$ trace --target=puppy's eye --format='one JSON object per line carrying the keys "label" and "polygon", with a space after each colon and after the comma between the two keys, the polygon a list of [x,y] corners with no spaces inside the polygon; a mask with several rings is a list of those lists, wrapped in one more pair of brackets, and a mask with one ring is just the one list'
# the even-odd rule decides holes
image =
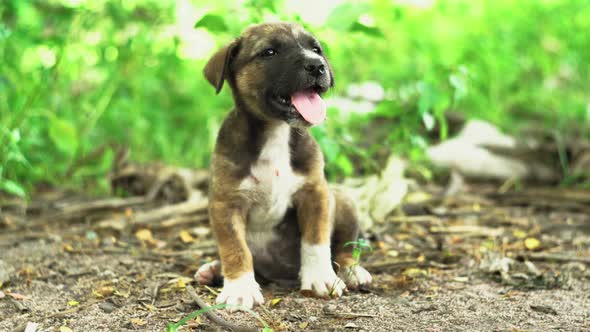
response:
{"label": "puppy's eye", "polygon": [[312,51],[318,54],[321,54],[321,49],[318,47],[314,47],[313,46]]}
{"label": "puppy's eye", "polygon": [[265,50],[261,53],[261,56],[265,57],[269,57],[273,56],[277,54],[277,52],[276,50],[272,48],[269,48]]}

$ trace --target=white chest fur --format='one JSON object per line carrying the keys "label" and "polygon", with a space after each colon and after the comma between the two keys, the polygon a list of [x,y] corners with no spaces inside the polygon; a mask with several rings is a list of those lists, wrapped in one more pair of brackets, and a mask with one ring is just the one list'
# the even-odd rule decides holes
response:
{"label": "white chest fur", "polygon": [[286,124],[282,124],[270,130],[257,160],[250,168],[251,175],[244,179],[240,185],[240,190],[246,191],[246,194],[254,198],[256,203],[249,212],[247,226],[247,239],[250,246],[262,246],[272,239],[272,228],[283,219],[287,210],[292,204],[292,196],[303,184],[303,177],[294,173],[290,162],[291,158],[289,149],[290,127]]}

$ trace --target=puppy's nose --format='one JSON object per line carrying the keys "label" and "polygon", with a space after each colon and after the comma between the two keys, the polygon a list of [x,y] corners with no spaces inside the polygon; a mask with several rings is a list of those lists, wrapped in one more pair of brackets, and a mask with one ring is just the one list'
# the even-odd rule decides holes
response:
{"label": "puppy's nose", "polygon": [[321,75],[325,74],[326,70],[325,71],[325,66],[321,60],[319,59],[315,59],[311,60],[307,60],[309,61],[304,65],[304,69],[312,75],[312,76],[317,77],[321,76]]}

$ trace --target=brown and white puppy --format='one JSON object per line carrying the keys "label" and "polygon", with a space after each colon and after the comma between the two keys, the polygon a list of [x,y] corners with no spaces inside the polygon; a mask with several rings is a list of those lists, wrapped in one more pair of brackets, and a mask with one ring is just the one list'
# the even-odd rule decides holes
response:
{"label": "brown and white puppy", "polygon": [[[203,73],[219,93],[226,80],[232,91],[235,107],[226,118],[219,132],[211,166],[210,202],[209,211],[211,225],[218,242],[220,260],[206,264],[198,270],[195,277],[201,284],[210,284],[221,271],[224,277],[224,287],[217,299],[218,303],[238,304],[248,308],[264,302],[255,274],[259,280],[282,282],[299,281],[302,289],[321,297],[340,296],[346,287],[355,288],[371,281],[370,273],[354,263],[351,247],[344,247],[344,242],[357,240],[358,224],[354,206],[340,193],[329,190],[324,174],[324,159],[318,145],[306,129],[324,120],[326,108],[321,95],[334,85],[333,73],[320,44],[313,36],[298,25],[287,23],[268,23],[250,27],[237,39],[217,52],[206,65]],[[335,273],[332,263],[333,255],[340,277]]]}

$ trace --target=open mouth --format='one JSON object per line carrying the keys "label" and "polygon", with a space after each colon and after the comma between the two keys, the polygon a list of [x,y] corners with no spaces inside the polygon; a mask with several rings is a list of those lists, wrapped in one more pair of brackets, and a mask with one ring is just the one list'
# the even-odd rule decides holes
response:
{"label": "open mouth", "polygon": [[319,86],[315,86],[313,87],[295,92],[289,95],[275,95],[271,98],[277,106],[289,112],[294,112],[300,115],[304,120],[313,125],[318,124],[324,121],[326,117],[326,107],[325,103],[321,97],[321,94],[327,90]]}

